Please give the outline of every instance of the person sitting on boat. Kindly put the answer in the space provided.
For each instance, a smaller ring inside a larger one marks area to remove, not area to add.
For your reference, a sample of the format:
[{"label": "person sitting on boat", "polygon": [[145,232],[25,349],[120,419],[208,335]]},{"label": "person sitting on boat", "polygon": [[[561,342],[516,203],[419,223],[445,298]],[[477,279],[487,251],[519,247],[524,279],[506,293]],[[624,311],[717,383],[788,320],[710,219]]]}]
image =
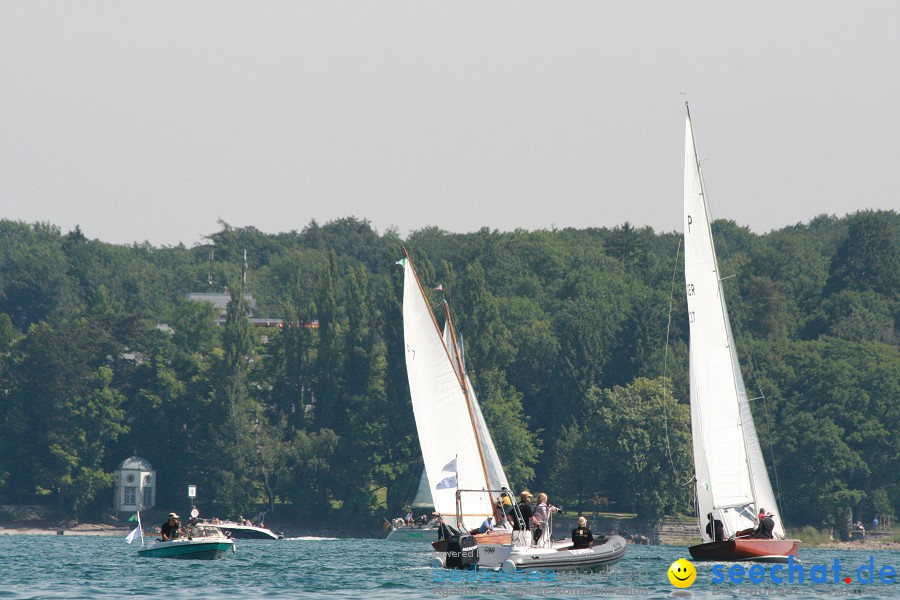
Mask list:
[{"label": "person sitting on boat", "polygon": [[167,541],[178,538],[180,535],[181,525],[180,518],[175,512],[170,512],[167,519],[160,527],[161,539],[163,541]]},{"label": "person sitting on boat", "polygon": [[549,515],[553,512],[558,512],[558,508],[548,503],[548,496],[545,492],[540,492],[537,497],[537,503],[532,518],[535,526],[534,535],[534,543],[537,544],[543,534],[543,529],[549,518]]},{"label": "person sitting on boat", "polygon": [[[775,524],[773,519],[774,515],[770,513],[765,513],[759,524],[753,534],[752,537],[756,539],[773,539],[774,537],[773,532]],[[762,508],[760,512],[764,512]]]},{"label": "person sitting on boat", "polygon": [[494,530],[493,520],[493,516],[488,516],[486,520],[482,523],[478,530],[478,533],[486,533],[493,532]]},{"label": "person sitting on boat", "polygon": [[427,525],[428,521],[428,516],[425,514],[421,514],[416,520],[416,525],[420,527]]},{"label": "person sitting on boat", "polygon": [[572,530],[572,536],[571,536],[573,543],[571,549],[583,549],[590,548],[594,540],[592,532],[587,526],[587,522],[586,517],[582,516],[578,518],[578,526]]},{"label": "person sitting on boat", "polygon": [[413,525],[414,521],[413,514],[410,508],[404,517],[404,520],[406,525]]},{"label": "person sitting on boat", "polygon": [[526,490],[521,492],[520,497],[520,501],[518,504],[518,508],[521,515],[521,522],[515,515],[511,515],[512,517],[514,530],[530,530],[533,523],[533,512],[530,503],[533,494]]},{"label": "person sitting on boat", "polygon": [[723,522],[718,519],[713,520],[713,513],[708,513],[708,522],[706,526],[706,533],[712,540],[717,542],[725,539]]}]

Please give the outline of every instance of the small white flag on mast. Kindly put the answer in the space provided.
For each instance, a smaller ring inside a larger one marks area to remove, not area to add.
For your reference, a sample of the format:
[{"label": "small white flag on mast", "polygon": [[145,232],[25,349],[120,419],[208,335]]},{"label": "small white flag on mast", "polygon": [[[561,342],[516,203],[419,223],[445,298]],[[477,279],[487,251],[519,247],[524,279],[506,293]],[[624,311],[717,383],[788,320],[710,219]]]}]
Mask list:
[{"label": "small white flag on mast", "polygon": [[126,542],[130,544],[139,536],[141,539],[142,546],[144,542],[139,512],[137,512],[137,527],[129,533],[126,537]]}]

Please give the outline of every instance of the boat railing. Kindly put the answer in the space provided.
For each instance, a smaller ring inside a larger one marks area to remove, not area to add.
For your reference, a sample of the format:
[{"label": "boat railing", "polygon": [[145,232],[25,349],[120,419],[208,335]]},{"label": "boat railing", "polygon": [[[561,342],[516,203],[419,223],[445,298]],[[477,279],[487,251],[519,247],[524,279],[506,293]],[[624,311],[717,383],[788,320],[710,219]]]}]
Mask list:
[{"label": "boat railing", "polygon": [[[518,546],[527,547],[533,545],[533,539],[530,524],[526,523],[518,504],[510,490],[504,488],[499,490],[475,489],[459,489],[456,494],[457,502],[457,523],[461,524],[462,520],[460,515],[464,514],[462,507],[462,493],[496,494],[499,499],[497,508],[512,528],[511,541],[512,546]],[[504,508],[503,498],[510,499],[509,508]]]}]

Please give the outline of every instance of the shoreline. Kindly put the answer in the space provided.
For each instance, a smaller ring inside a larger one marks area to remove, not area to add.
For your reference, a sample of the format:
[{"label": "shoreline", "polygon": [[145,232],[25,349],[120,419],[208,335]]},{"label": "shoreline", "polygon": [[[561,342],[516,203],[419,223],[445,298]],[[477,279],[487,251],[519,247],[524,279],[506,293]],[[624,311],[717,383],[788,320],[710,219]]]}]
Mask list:
[{"label": "shoreline", "polygon": [[[69,527],[62,526],[54,527],[43,525],[0,525],[0,536],[31,535],[103,536],[112,537],[125,537],[133,528],[102,524],[84,523]],[[813,548],[856,551],[866,551],[879,550],[900,551],[900,542],[866,540],[849,542],[830,542],[818,544],[804,544],[804,547]],[[307,529],[302,535],[327,535],[327,537],[345,537],[335,535],[335,531],[321,532],[315,532]],[[680,546],[685,544],[666,542],[659,545],[667,545]],[[145,535],[156,535],[150,533],[145,529]]]}]

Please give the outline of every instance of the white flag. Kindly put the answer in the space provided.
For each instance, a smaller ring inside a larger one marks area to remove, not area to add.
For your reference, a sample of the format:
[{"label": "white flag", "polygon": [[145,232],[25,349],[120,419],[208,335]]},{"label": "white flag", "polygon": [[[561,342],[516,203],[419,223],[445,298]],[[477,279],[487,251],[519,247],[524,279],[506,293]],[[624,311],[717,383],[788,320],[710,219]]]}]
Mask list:
[{"label": "white flag", "polygon": [[457,470],[457,459],[455,458],[442,468],[442,472],[446,472],[455,473]]},{"label": "white flag", "polygon": [[436,490],[445,489],[450,489],[458,487],[458,483],[456,475],[453,476],[445,478],[439,482],[436,486]]},{"label": "white flag", "polygon": [[138,526],[128,534],[126,538],[126,542],[130,544],[137,538],[141,535],[141,528],[142,527]]}]

